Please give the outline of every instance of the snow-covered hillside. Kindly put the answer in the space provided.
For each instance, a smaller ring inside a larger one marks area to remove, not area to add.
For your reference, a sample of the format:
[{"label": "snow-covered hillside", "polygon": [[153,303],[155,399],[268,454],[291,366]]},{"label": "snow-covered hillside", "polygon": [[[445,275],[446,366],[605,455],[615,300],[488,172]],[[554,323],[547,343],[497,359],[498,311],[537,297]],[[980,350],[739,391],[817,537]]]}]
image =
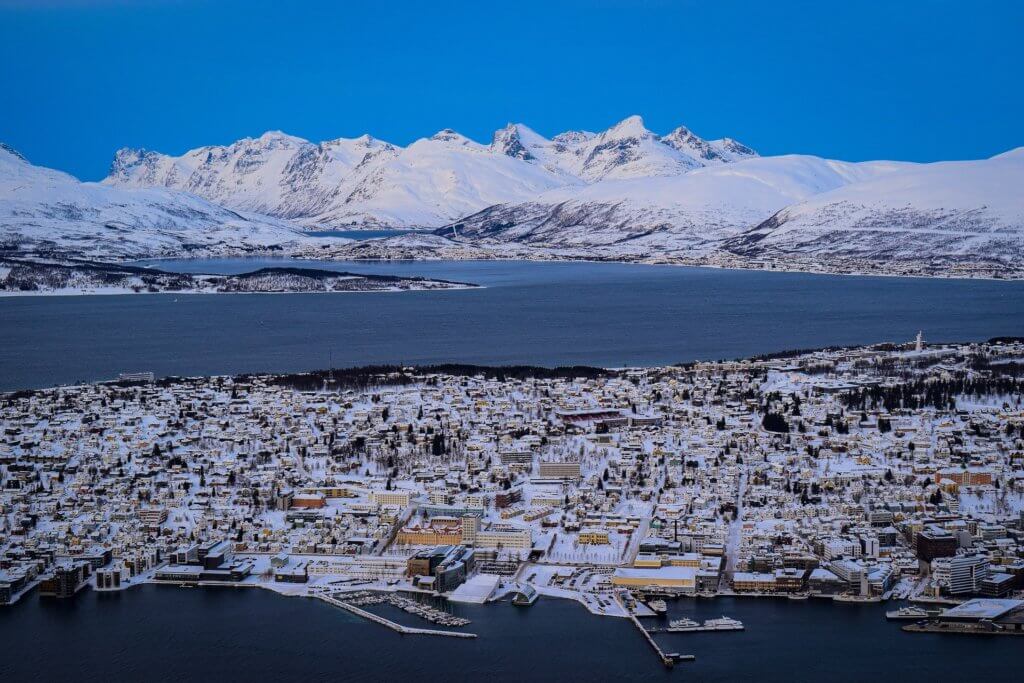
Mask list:
[{"label": "snow-covered hillside", "polygon": [[297,247],[312,239],[294,227],[275,219],[228,210],[188,193],[159,189],[129,189],[82,182],[65,173],[33,165],[9,146],[0,143],[0,246],[7,250],[58,251],[63,254],[105,259],[204,253],[238,252]]},{"label": "snow-covered hillside", "polygon": [[686,253],[696,254],[715,248],[719,242],[763,221],[782,208],[828,190],[893,172],[907,165],[890,162],[845,163],[808,156],[781,156],[749,159],[729,164],[721,162],[680,175],[626,180],[603,180],[581,188],[561,188],[550,191],[529,202],[492,206],[437,232],[457,241],[501,243],[515,242],[550,248],[598,248],[602,256]]},{"label": "snow-covered hillside", "polygon": [[601,180],[677,176],[705,166],[722,164],[756,156],[754,151],[730,139],[706,142],[682,127],[661,138],[645,128],[640,116],[631,116],[602,133],[570,132],[548,139],[518,123],[495,132],[490,146],[477,143],[448,128],[403,148],[368,137],[314,143],[275,131],[226,146],[200,147],[177,158],[141,150],[118,150],[105,183],[119,186],[172,188],[189,191],[222,205],[241,210],[258,212],[319,227],[438,227],[493,205],[526,202],[553,188],[579,188]]},{"label": "snow-covered hillside", "polygon": [[1024,147],[988,159],[975,161],[941,162],[914,166],[816,195],[779,211],[756,227],[726,242],[724,248],[736,254],[748,257],[776,257],[795,256],[827,259],[967,261],[974,262],[995,261],[1018,267],[1024,262]]}]

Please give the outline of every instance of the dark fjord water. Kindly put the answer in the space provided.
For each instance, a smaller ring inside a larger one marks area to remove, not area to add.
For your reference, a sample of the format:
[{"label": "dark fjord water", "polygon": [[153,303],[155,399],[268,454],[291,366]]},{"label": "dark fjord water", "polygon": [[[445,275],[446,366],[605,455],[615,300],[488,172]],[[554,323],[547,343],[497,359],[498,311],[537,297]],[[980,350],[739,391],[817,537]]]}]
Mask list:
[{"label": "dark fjord water", "polygon": [[595,263],[463,262],[298,262],[290,260],[229,259],[155,262],[161,268],[195,272],[241,272],[269,265],[293,264],[369,273],[416,275],[482,284],[484,289],[434,292],[260,295],[150,295],[0,298],[0,390],[111,378],[124,371],[153,371],[158,375],[288,371],[377,363],[586,364],[609,366],[664,364],[697,359],[733,358],[787,349],[908,340],[921,328],[929,340],[982,340],[996,335],[1024,335],[1024,282],[855,277]]},{"label": "dark fjord water", "polygon": [[452,611],[473,621],[465,630],[479,634],[476,640],[401,635],[315,600],[282,597],[257,589],[191,589],[145,586],[110,596],[86,592],[69,601],[40,600],[34,596],[0,612],[0,681],[170,681],[193,680],[236,681],[648,681],[652,680],[793,682],[798,681],[945,681],[1014,680],[1021,645],[1014,639],[902,633],[897,624],[886,622],[882,605],[834,605],[829,602],[728,598],[670,603],[670,616],[703,619],[726,615],[741,619],[748,630],[736,633],[660,634],[658,640],[667,650],[696,655],[697,660],[666,671],[636,629],[625,620],[592,616],[574,602],[543,598],[531,608],[516,608],[507,603],[484,606],[452,605]]}]

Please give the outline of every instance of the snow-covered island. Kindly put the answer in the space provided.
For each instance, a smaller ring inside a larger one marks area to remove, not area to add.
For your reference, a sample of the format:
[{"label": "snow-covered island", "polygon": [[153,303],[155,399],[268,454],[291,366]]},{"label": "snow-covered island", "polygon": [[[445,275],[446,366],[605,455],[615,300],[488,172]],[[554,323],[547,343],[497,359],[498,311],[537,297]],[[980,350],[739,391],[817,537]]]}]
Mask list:
[{"label": "snow-covered island", "polygon": [[292,267],[271,267],[233,275],[167,272],[155,268],[86,261],[26,259],[0,256],[0,296],[23,295],[84,294],[199,293],[319,293],[400,291],[474,288],[473,284],[425,278],[362,274],[340,271]]},{"label": "snow-covered island", "polygon": [[929,345],[919,338],[909,343],[800,352],[744,360],[629,369],[444,366],[355,368],[299,374],[155,379],[145,373],[126,374],[119,381],[0,394],[0,604],[21,600],[31,591],[68,598],[85,587],[117,591],[142,583],[250,586],[319,599],[406,633],[422,632],[372,614],[373,605],[386,601],[447,629],[466,625],[414,601],[419,595],[482,603],[510,596],[528,606],[538,595],[578,601],[597,616],[654,617],[668,600],[729,595],[867,602],[907,599],[939,604],[982,598],[948,612],[921,610],[931,629],[1003,634],[1020,631],[1024,575],[1024,342],[1014,338],[981,343]]}]

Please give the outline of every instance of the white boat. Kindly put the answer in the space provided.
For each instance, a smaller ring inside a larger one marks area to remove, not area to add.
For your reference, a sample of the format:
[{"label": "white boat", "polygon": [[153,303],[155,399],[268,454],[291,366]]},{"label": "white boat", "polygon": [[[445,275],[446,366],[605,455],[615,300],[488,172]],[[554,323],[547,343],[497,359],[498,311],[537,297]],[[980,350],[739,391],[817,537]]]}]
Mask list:
[{"label": "white boat", "polygon": [[742,622],[738,620],[723,616],[722,618],[706,620],[703,627],[707,630],[725,631],[740,630],[744,630],[744,626]]},{"label": "white boat", "polygon": [[927,618],[931,614],[926,610],[916,606],[906,606],[894,611],[886,611],[886,618],[889,620],[917,620]]},{"label": "white boat", "polygon": [[648,602],[650,609],[657,614],[662,615],[667,612],[667,605],[665,601],[660,599],[656,599]]},{"label": "white boat", "polygon": [[669,623],[669,627],[667,630],[671,632],[682,632],[700,630],[702,627],[700,623],[688,618],[682,618],[684,619],[671,620]]}]

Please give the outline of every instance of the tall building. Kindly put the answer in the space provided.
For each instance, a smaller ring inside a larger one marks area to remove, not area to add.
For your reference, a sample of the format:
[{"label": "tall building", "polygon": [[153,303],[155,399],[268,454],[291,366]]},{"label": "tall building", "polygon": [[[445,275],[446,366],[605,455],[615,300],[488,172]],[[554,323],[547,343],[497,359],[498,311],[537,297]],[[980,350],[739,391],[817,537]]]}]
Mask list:
[{"label": "tall building", "polygon": [[73,596],[86,585],[91,574],[91,566],[88,562],[81,561],[56,567],[53,576],[44,580],[39,586],[39,595],[46,597],[68,598]]},{"label": "tall building", "polygon": [[920,532],[917,537],[917,555],[919,559],[928,562],[940,557],[950,557],[956,554],[957,542],[954,536],[947,531],[938,527],[931,526]]},{"label": "tall building", "polygon": [[950,562],[950,593],[954,595],[980,593],[982,587],[982,583],[989,575],[990,571],[988,558],[983,555],[961,555],[952,558]]}]

